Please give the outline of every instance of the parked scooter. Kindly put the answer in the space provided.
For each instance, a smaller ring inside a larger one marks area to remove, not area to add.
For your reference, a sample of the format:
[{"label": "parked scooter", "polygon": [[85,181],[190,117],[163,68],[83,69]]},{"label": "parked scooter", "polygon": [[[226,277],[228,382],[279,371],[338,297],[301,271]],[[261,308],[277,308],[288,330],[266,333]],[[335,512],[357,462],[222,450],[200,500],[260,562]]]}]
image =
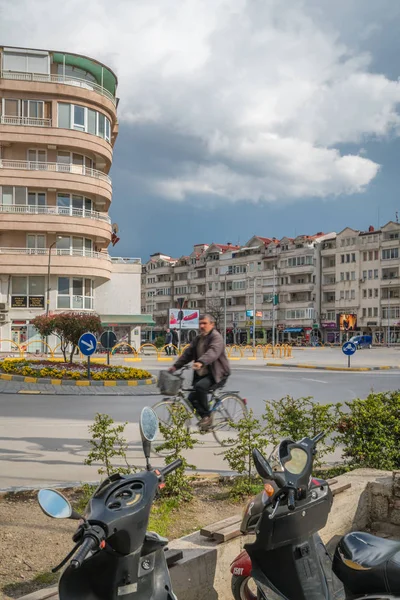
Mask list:
[{"label": "parked scooter", "polygon": [[181,466],[181,460],[176,460],[162,469],[152,469],[149,461],[152,441],[156,439],[158,428],[158,419],[152,409],[146,407],[141,411],[140,428],[146,463],[146,471],[127,476],[116,473],[102,482],[87,505],[84,518],[75,512],[66,498],[54,490],[44,489],[39,491],[38,500],[43,512],[53,518],[68,518],[80,520],[80,524],[72,540],[77,544],[64,560],[52,572],[57,571],[70,562],[62,575],[59,585],[59,600],[158,600],[177,600],[171,588],[171,583],[165,556],[165,550],[168,540],[155,533],[146,531],[152,504],[167,475]]},{"label": "parked scooter", "polygon": [[297,443],[285,439],[267,461],[257,449],[252,452],[258,474],[267,482],[262,493],[247,506],[241,528],[242,533],[255,533],[255,542],[245,545],[245,549],[231,565],[232,579],[232,591],[236,600],[363,600],[400,600],[400,542],[383,539],[364,532],[351,532],[340,539],[332,562],[318,533],[326,524],[333,500],[332,494],[326,481],[311,477],[316,444],[324,436],[321,434],[312,439],[306,437]]}]

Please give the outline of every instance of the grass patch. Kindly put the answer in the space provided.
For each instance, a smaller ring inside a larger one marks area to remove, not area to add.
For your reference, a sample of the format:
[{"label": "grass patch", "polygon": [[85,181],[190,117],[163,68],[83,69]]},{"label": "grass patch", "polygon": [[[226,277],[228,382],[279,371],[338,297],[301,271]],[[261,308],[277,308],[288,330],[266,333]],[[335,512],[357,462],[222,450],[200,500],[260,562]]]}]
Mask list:
[{"label": "grass patch", "polygon": [[20,598],[20,597],[34,592],[41,589],[57,584],[59,575],[51,572],[43,572],[36,575],[30,580],[21,582],[8,584],[3,587],[2,590],[5,594],[11,598]]},{"label": "grass patch", "polygon": [[168,537],[169,528],[173,522],[178,516],[177,509],[179,505],[179,501],[173,498],[164,498],[159,500],[158,500],[153,504],[148,525],[148,529],[155,532],[164,537]]}]

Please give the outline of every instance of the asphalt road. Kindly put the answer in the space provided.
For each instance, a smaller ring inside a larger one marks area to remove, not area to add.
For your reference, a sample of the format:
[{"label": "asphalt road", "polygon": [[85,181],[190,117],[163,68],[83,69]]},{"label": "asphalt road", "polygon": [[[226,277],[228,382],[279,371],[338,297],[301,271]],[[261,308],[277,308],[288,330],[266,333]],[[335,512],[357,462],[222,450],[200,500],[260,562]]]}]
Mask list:
[{"label": "asphalt road", "polygon": [[[99,479],[95,467],[82,466],[88,447],[88,428],[97,412],[110,414],[116,421],[128,421],[126,436],[129,443],[129,457],[133,464],[140,464],[142,459],[137,422],[143,406],[155,403],[160,396],[76,396],[4,394],[0,395],[0,489],[52,485],[61,482],[93,481]],[[356,397],[364,397],[371,391],[395,390],[400,388],[400,371],[355,373],[272,369],[253,367],[244,368],[235,367],[228,388],[238,390],[257,414],[261,414],[266,400],[280,398],[288,394],[298,397],[311,395],[319,402],[324,403],[349,400]],[[203,438],[205,443],[192,452],[190,459],[200,470],[213,471],[227,471],[227,466],[222,457],[220,448],[210,435]],[[155,459],[155,464],[162,464],[159,459]]]}]

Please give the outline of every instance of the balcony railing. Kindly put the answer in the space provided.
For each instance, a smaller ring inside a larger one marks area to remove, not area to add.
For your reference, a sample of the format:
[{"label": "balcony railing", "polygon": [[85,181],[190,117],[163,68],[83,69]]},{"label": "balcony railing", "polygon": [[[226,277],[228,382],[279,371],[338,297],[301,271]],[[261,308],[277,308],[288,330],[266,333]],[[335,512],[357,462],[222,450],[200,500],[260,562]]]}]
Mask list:
[{"label": "balcony railing", "polygon": [[32,81],[44,83],[50,83],[63,84],[78,87],[89,91],[93,91],[107,98],[116,106],[117,101],[113,94],[103,87],[96,83],[83,79],[75,77],[61,75],[59,74],[49,74],[31,73],[8,71],[1,71],[0,77],[11,80],[26,81]]},{"label": "balcony railing", "polygon": [[107,214],[103,214],[97,211],[86,210],[69,207],[49,206],[16,205],[0,205],[0,213],[7,214],[16,214],[55,215],[68,216],[101,220],[111,224],[111,219]]},{"label": "balcony railing", "polygon": [[112,263],[125,264],[141,264],[141,258],[134,258],[116,257],[110,257]]},{"label": "balcony railing", "polygon": [[[51,256],[69,256],[101,259],[110,261],[110,256],[106,253],[96,252],[89,250],[68,248],[70,249],[51,249]],[[49,248],[26,248],[4,247],[0,247],[0,254],[25,255],[43,256],[49,254]]]},{"label": "balcony railing", "polygon": [[29,126],[46,127],[52,127],[52,120],[48,118],[31,118],[20,116],[12,116],[0,115],[0,124],[11,125]]},{"label": "balcony railing", "polygon": [[111,179],[107,174],[92,168],[81,165],[69,163],[55,163],[43,162],[10,160],[6,159],[0,159],[0,169],[26,170],[43,171],[70,173],[91,177],[105,181],[111,185]]}]

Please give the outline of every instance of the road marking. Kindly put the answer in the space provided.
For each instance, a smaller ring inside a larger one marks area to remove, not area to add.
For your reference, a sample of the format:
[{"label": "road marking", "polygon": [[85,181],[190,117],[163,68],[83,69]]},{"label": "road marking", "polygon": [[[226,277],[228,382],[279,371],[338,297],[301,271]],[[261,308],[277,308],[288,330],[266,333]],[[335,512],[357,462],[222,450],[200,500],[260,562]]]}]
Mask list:
[{"label": "road marking", "polygon": [[306,378],[302,378],[302,380],[307,381],[315,382],[325,384],[328,382],[326,381],[316,379]]}]

